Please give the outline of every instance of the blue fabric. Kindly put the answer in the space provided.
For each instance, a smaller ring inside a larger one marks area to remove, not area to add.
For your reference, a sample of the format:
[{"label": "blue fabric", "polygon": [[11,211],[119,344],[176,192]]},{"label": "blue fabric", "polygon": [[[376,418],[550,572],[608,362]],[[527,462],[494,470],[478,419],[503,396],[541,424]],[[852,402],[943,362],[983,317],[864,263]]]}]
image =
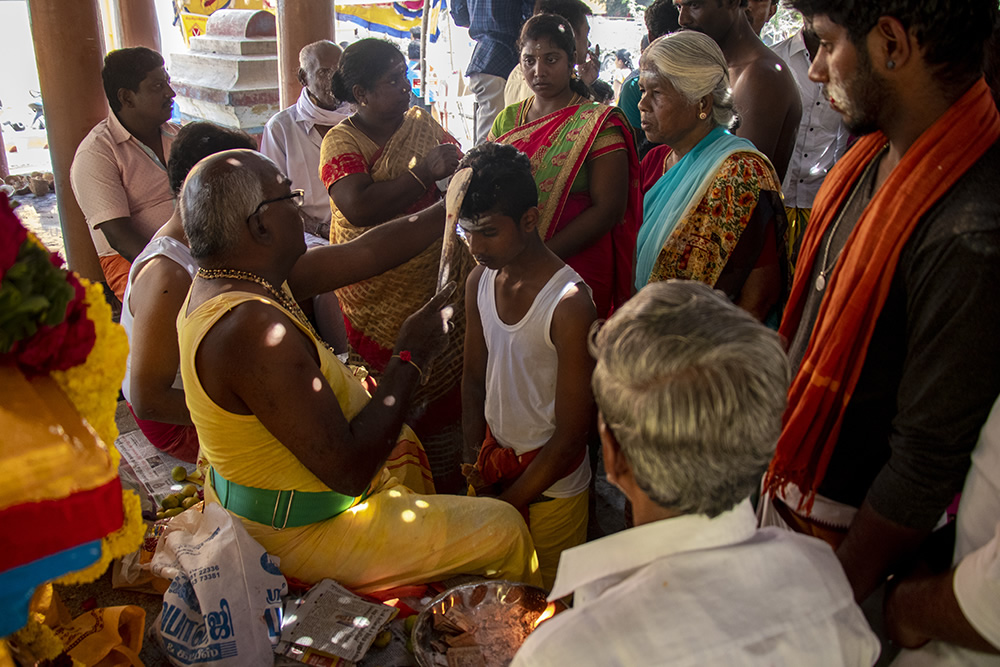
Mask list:
[{"label": "blue fabric", "polygon": [[640,113],[638,107],[638,103],[641,98],[641,94],[638,84],[639,74],[637,69],[624,80],[619,97],[618,105],[630,123],[637,133],[642,134]]},{"label": "blue fabric", "polygon": [[665,242],[673,231],[707,178],[715,174],[723,162],[733,153],[741,151],[756,151],[755,146],[748,140],[734,136],[723,128],[717,126],[675,165],[667,171],[646,194],[644,200],[644,218],[638,234],[636,269],[636,288],[640,289],[646,285],[654,265]]},{"label": "blue fabric", "polygon": [[455,0],[452,5],[451,14],[457,25],[469,28],[469,37],[477,42],[465,76],[477,73],[488,74],[506,79],[519,60],[516,44],[522,24],[532,13],[534,0]]},{"label": "blue fabric", "polygon": [[18,630],[27,623],[29,603],[36,587],[70,572],[74,572],[88,567],[97,561],[101,554],[101,539],[90,542],[55,553],[0,573],[0,637],[4,637]]}]

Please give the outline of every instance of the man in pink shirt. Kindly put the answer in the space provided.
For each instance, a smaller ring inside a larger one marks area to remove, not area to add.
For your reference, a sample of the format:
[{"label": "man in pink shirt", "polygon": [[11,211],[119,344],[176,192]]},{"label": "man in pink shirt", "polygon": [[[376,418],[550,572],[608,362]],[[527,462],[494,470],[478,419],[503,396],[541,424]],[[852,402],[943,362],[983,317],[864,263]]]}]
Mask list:
[{"label": "man in pink shirt", "polygon": [[171,217],[174,204],[165,169],[167,155],[178,126],[170,122],[174,96],[162,57],[144,46],[113,51],[106,55],[102,72],[104,87],[112,112],[107,119],[98,123],[78,147],[71,169],[72,188],[88,223],[107,283],[118,298],[122,299],[131,262],[145,246],[157,229]]}]

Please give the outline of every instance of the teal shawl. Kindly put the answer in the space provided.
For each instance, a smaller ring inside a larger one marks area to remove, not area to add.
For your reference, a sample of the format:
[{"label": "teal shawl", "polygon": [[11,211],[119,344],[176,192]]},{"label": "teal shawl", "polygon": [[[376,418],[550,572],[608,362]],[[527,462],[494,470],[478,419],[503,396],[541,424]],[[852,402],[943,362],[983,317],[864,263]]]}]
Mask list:
[{"label": "teal shawl", "polygon": [[665,173],[647,193],[644,198],[643,221],[638,234],[635,279],[635,286],[638,291],[647,284],[650,275],[662,248],[679,223],[694,211],[701,201],[724,161],[734,153],[743,151],[758,152],[751,141],[735,136],[718,125],[690,151]]}]

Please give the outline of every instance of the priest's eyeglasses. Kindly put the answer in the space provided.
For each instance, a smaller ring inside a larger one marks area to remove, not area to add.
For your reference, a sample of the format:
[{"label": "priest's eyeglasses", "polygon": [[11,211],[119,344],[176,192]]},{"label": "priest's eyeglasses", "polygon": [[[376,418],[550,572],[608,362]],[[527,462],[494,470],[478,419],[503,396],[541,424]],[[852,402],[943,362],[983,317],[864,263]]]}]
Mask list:
[{"label": "priest's eyeglasses", "polygon": [[266,200],[261,202],[247,218],[247,223],[249,223],[250,219],[264,210],[267,205],[286,200],[291,200],[297,208],[301,208],[304,202],[304,190],[301,189],[291,190],[289,194]]}]

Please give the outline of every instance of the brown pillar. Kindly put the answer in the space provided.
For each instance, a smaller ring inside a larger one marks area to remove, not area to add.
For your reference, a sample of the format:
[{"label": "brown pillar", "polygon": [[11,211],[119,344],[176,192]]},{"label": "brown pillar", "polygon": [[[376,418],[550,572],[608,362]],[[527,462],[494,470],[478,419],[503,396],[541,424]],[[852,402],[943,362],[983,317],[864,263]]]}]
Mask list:
[{"label": "brown pillar", "polygon": [[118,0],[119,12],[122,33],[122,43],[124,47],[144,46],[158,52],[161,51],[160,34],[154,0]]},{"label": "brown pillar", "polygon": [[86,221],[72,192],[69,174],[75,152],[80,142],[98,122],[107,117],[108,109],[101,78],[103,62],[103,42],[100,15],[97,0],[28,0],[30,22],[41,92],[45,107],[46,130],[56,187],[59,215],[69,267],[90,280],[104,280]]},{"label": "brown pillar", "polygon": [[335,41],[335,14],[334,3],[330,0],[277,0],[277,38],[279,54],[279,78],[280,104],[282,108],[288,107],[295,102],[302,88],[297,79],[297,72],[299,67],[298,54],[302,47],[313,42],[325,39]]}]

